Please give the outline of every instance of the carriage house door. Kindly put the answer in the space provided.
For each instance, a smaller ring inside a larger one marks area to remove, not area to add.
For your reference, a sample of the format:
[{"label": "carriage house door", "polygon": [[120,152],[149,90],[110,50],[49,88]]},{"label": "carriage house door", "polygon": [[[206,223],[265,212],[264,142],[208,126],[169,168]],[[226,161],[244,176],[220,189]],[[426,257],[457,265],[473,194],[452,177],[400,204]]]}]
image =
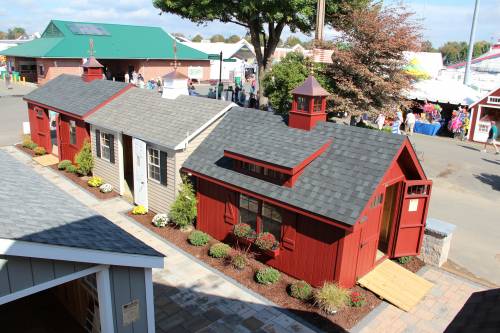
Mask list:
[{"label": "carriage house door", "polygon": [[411,256],[419,254],[424,232],[427,213],[432,185],[432,181],[424,180],[406,181],[403,194],[400,217],[395,230],[395,238],[392,257]]},{"label": "carriage house door", "polygon": [[143,141],[132,137],[133,157],[133,163],[134,185],[134,202],[138,205],[142,205],[148,209],[147,174],[147,156],[146,143]]}]

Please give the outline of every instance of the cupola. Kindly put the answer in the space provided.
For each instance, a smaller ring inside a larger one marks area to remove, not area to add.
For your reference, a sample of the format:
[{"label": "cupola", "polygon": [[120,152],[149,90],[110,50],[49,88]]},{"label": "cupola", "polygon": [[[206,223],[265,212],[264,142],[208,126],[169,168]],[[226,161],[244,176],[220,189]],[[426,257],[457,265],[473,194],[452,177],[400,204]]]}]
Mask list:
[{"label": "cupola", "polygon": [[174,99],[181,95],[189,95],[188,86],[188,77],[174,69],[173,71],[162,77],[163,81],[163,90],[162,97],[169,99]]},{"label": "cupola", "polygon": [[325,122],[327,118],[326,109],[326,97],[330,95],[311,74],[300,86],[292,90],[293,98],[292,107],[289,113],[288,125],[291,127],[310,131],[309,130],[313,129],[318,122]]},{"label": "cupola", "polygon": [[94,55],[94,46],[93,41],[91,38],[89,42],[90,50],[90,55],[88,59],[82,64],[83,70],[82,79],[86,82],[90,82],[94,80],[101,79],[103,78],[103,70],[104,66],[98,62]]}]

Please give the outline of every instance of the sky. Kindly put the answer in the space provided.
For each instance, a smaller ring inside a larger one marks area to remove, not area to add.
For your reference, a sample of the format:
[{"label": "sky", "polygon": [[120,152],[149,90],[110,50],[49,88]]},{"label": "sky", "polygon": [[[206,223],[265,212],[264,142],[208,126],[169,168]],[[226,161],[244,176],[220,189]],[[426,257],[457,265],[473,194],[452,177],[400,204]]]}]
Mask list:
[{"label": "sky", "polygon": [[[218,22],[213,22],[200,26],[170,14],[159,15],[159,10],[154,8],[151,0],[0,0],[0,30],[6,31],[9,27],[18,26],[25,27],[29,33],[42,32],[51,19],[112,23],[132,24],[156,26],[160,26],[169,32],[180,32],[188,37],[192,37],[199,33],[206,38],[218,33],[227,36],[232,34],[245,35],[245,29],[235,24],[225,24]],[[406,0],[405,2],[415,14],[416,19],[420,21],[424,28],[423,35],[436,46],[440,45],[449,40],[460,41],[468,41],[474,6],[474,0]],[[490,42],[500,38],[500,0],[482,0],[480,4],[476,40],[486,40]],[[385,0],[386,3],[396,3],[400,0]],[[335,31],[327,31],[326,36],[333,36]],[[291,31],[285,31],[283,40],[289,35]]]}]

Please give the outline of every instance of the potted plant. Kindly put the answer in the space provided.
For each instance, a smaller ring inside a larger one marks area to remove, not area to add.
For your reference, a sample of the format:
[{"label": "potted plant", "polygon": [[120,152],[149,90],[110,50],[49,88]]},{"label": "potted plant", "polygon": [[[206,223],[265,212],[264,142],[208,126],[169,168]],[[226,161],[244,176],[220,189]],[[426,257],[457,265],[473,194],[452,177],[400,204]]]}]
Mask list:
[{"label": "potted plant", "polygon": [[279,244],[276,240],[275,236],[272,234],[268,232],[263,232],[258,235],[254,243],[263,253],[273,258],[274,258],[279,255]]}]

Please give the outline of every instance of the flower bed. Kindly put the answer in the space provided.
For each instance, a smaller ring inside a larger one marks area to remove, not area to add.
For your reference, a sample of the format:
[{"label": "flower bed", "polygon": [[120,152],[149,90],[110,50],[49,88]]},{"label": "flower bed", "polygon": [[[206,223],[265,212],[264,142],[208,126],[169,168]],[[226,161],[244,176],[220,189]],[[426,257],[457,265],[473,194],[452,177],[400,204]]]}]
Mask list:
[{"label": "flower bed", "polygon": [[24,145],[20,144],[16,144],[15,147],[21,151],[31,156],[31,157],[35,157],[36,155],[34,151],[28,148],[22,146]]},{"label": "flower bed", "polygon": [[412,257],[409,262],[402,264],[396,260],[395,262],[397,263],[406,269],[414,273],[418,272],[421,268],[425,266],[425,263],[417,257]]},{"label": "flower bed", "polygon": [[[351,328],[382,301],[376,295],[358,286],[350,289],[363,295],[366,301],[364,306],[358,307],[346,306],[333,315],[327,314],[314,305],[312,301],[304,302],[289,295],[288,290],[290,285],[299,280],[282,273],[278,282],[268,285],[260,284],[255,281],[255,274],[257,270],[269,267],[255,259],[249,257],[247,264],[239,269],[234,268],[230,258],[224,259],[217,259],[209,256],[208,249],[219,241],[212,239],[204,246],[194,246],[189,244],[188,239],[189,234],[169,225],[163,228],[156,227],[151,223],[155,213],[151,211],[144,215],[132,215],[130,211],[126,214],[145,227],[151,230],[171,243],[239,282],[239,283],[260,294],[271,301],[301,317],[313,325],[325,331],[334,332]],[[246,248],[240,240],[241,247]]]}]

